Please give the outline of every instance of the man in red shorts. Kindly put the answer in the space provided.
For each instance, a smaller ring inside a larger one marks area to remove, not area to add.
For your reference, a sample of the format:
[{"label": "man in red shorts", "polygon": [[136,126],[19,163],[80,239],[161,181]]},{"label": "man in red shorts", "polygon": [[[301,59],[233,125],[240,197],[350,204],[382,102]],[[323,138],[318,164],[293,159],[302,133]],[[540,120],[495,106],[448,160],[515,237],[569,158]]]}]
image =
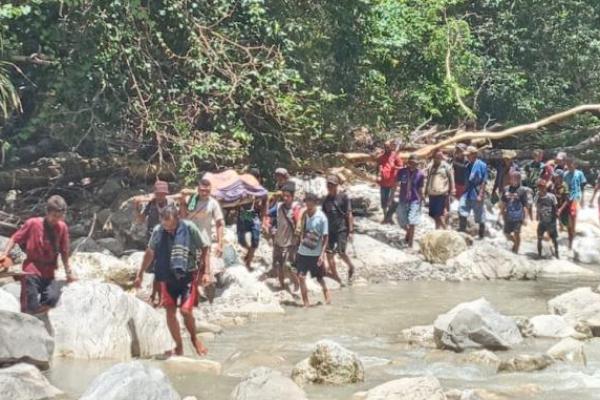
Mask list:
[{"label": "man in red shorts", "polygon": [[[55,279],[55,271],[58,265],[59,254],[65,269],[68,284],[75,280],[69,264],[69,237],[68,228],[64,220],[67,209],[66,201],[61,196],[52,196],[47,201],[45,217],[37,217],[28,219],[25,223],[11,238],[7,244],[4,252],[0,254],[0,260],[4,260],[17,244],[26,252],[26,258],[22,265],[23,275],[21,279],[21,311],[30,314],[44,314],[57,304],[60,296],[60,288]],[[6,269],[9,265],[5,265],[2,269]]]},{"label": "man in red shorts", "polygon": [[[177,319],[177,308],[179,308],[195,350],[200,355],[205,355],[207,351],[203,344],[196,336],[195,320],[193,314],[193,309],[198,296],[198,279],[204,286],[210,281],[210,240],[198,228],[193,222],[179,219],[179,212],[175,206],[169,205],[160,212],[160,225],[156,226],[153,231],[139,271],[136,278],[135,286],[140,288],[144,272],[154,263],[155,272],[165,276],[165,280],[160,282],[162,304],[166,309],[166,314],[168,327],[176,346],[168,355],[183,355],[183,346],[179,323]],[[200,262],[203,270],[198,269],[197,251],[201,251]]]}]

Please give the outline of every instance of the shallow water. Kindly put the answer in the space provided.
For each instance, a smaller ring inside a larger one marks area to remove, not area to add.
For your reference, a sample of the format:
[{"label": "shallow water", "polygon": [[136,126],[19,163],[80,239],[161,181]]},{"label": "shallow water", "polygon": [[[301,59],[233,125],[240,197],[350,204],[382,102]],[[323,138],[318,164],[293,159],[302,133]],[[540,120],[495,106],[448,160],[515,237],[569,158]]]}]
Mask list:
[{"label": "shallow water", "polygon": [[[560,363],[542,372],[510,374],[499,374],[481,367],[461,364],[454,353],[406,346],[396,339],[401,330],[416,325],[431,324],[436,317],[461,302],[468,301],[484,296],[501,312],[508,315],[531,316],[546,313],[546,300],[577,286],[597,286],[600,282],[596,279],[590,281],[470,282],[457,283],[443,282],[403,282],[393,285],[376,285],[333,292],[334,305],[314,307],[308,310],[288,306],[285,315],[263,317],[244,326],[228,328],[213,341],[207,342],[211,358],[224,364],[222,376],[180,374],[170,371],[161,361],[147,361],[164,369],[181,396],[194,395],[199,399],[214,400],[228,399],[234,387],[249,370],[257,366],[268,366],[289,374],[295,363],[307,357],[314,343],[322,339],[331,339],[356,352],[362,358],[366,368],[366,382],[342,387],[316,386],[305,388],[311,400],[326,400],[349,399],[353,393],[402,377],[431,374],[437,377],[445,388],[481,388],[506,393],[507,397],[516,399],[525,398],[555,400],[569,398],[581,400],[599,398],[600,380],[600,342],[590,342],[585,346],[589,364],[585,368]],[[115,362],[99,361],[56,360],[48,375],[53,384],[67,393],[69,399],[80,396],[92,380]],[[528,340],[510,353],[532,353],[545,351],[559,340]],[[543,390],[530,397],[523,395],[531,389],[521,387],[528,384],[538,385]]]}]

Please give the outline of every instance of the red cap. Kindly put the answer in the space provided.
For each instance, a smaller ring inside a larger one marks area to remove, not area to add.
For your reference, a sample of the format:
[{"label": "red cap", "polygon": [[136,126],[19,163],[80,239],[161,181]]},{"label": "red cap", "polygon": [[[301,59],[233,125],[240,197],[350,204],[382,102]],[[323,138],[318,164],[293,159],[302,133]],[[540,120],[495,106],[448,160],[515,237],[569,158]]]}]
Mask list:
[{"label": "red cap", "polygon": [[154,192],[157,193],[169,194],[169,192],[168,183],[164,181],[156,181],[155,185],[154,186]]}]

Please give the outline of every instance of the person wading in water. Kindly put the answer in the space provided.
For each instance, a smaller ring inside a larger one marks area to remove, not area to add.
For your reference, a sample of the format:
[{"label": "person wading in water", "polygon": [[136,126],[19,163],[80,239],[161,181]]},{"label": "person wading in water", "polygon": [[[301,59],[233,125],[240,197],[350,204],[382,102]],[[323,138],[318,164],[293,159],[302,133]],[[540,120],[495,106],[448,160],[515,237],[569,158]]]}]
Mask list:
[{"label": "person wading in water", "polygon": [[[210,281],[210,241],[197,227],[193,222],[179,219],[179,212],[175,206],[169,206],[160,213],[160,224],[153,231],[139,271],[135,281],[135,288],[141,287],[144,272],[153,262],[156,270],[168,278],[161,282],[162,305],[166,308],[166,316],[168,328],[175,343],[175,349],[166,355],[183,355],[183,346],[180,328],[177,318],[177,308],[179,308],[186,327],[190,335],[192,344],[198,355],[205,355],[208,351],[197,337],[193,309],[196,303],[198,294],[198,281],[204,285]],[[198,266],[198,251],[200,250],[201,270]]]},{"label": "person wading in water", "polygon": [[26,258],[22,265],[22,269],[24,274],[21,278],[21,311],[30,314],[44,314],[57,304],[60,296],[60,288],[55,279],[55,271],[58,266],[58,257],[60,256],[66,275],[67,283],[73,282],[75,278],[72,272],[69,261],[69,238],[68,227],[64,221],[67,208],[65,200],[59,196],[52,196],[47,201],[45,217],[37,217],[28,219],[25,223],[11,238],[7,244],[4,252],[0,253],[0,260],[4,259],[17,244],[26,252]]}]

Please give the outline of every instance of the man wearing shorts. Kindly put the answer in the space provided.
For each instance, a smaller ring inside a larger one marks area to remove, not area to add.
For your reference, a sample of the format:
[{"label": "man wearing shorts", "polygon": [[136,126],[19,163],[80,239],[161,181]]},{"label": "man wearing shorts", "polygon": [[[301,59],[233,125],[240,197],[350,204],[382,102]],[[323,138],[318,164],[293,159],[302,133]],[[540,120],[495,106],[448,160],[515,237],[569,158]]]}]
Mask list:
[{"label": "man wearing shorts", "polygon": [[443,151],[439,149],[435,151],[432,162],[427,169],[427,177],[425,193],[429,198],[429,216],[435,220],[436,229],[446,229],[446,216],[448,209],[450,196],[455,195],[454,178],[452,168],[444,159]]},{"label": "man wearing shorts", "polygon": [[347,194],[343,192],[339,192],[339,180],[337,176],[333,175],[327,177],[327,186],[328,194],[324,200],[322,205],[322,209],[328,219],[329,233],[327,253],[327,257],[329,269],[329,276],[342,285],[342,281],[338,274],[335,259],[335,254],[339,254],[341,258],[348,267],[348,283],[351,283],[354,272],[354,266],[346,252],[348,241],[352,241],[353,229],[353,217],[351,203],[350,199]]},{"label": "man wearing shorts", "polygon": [[391,139],[384,144],[384,152],[378,159],[378,173],[377,182],[380,187],[380,196],[381,206],[384,217],[382,223],[387,224],[392,224],[393,211],[389,212],[394,202],[393,194],[398,169],[402,166],[402,161],[397,155],[394,143]]},{"label": "man wearing shorts", "polygon": [[400,187],[399,196],[399,203],[397,211],[397,215],[399,224],[406,232],[405,241],[408,247],[412,248],[414,239],[415,227],[421,222],[421,210],[424,197],[424,183],[425,177],[422,171],[418,169],[417,159],[415,155],[411,154],[407,162],[407,166],[398,170],[397,183]]},{"label": "man wearing shorts", "polygon": [[[206,238],[212,243],[213,222],[216,230],[217,247],[215,253],[217,257],[223,256],[224,240],[224,217],[220,206],[217,200],[211,196],[211,183],[208,179],[203,179],[198,183],[197,194],[193,196],[186,202],[185,197],[181,197],[180,216],[193,222]],[[212,274],[210,281],[204,288],[205,294],[211,304],[215,293],[215,283],[216,279],[214,275],[220,272],[209,268]]]},{"label": "man wearing shorts", "polygon": [[537,245],[538,255],[541,259],[542,253],[542,242],[544,234],[547,233],[550,237],[553,243],[554,249],[554,254],[557,259],[559,258],[558,244],[557,219],[558,202],[556,196],[548,191],[548,181],[541,179],[537,182],[538,194],[536,205],[538,225],[537,230]]},{"label": "man wearing shorts", "polygon": [[11,252],[15,245],[19,245],[25,252],[26,258],[22,265],[22,270],[24,274],[21,278],[21,311],[30,314],[44,314],[57,304],[60,297],[60,288],[55,280],[55,271],[58,265],[58,257],[60,256],[66,273],[67,283],[74,281],[69,261],[69,237],[68,228],[64,220],[67,209],[67,204],[61,196],[52,196],[47,200],[45,217],[30,218],[25,223],[9,240],[3,253],[0,253],[0,260],[5,259]]},{"label": "man wearing shorts", "polygon": [[[177,318],[177,309],[179,308],[195,350],[200,355],[205,355],[207,351],[203,344],[196,336],[195,320],[193,314],[193,308],[196,303],[198,295],[198,280],[203,284],[208,283],[210,274],[210,241],[198,228],[193,222],[179,219],[179,212],[175,206],[169,206],[161,211],[160,224],[153,231],[139,271],[135,281],[135,287],[140,288],[145,270],[154,263],[156,271],[160,271],[166,278],[161,284],[162,305],[166,308],[166,315],[168,328],[175,343],[175,348],[167,355],[183,355],[183,346],[180,328]],[[198,268],[200,258],[202,269]],[[201,256],[197,255],[200,250]]]},{"label": "man wearing shorts", "polygon": [[487,164],[478,158],[478,150],[473,146],[468,146],[465,152],[468,162],[466,173],[466,187],[465,191],[461,197],[459,203],[459,231],[466,232],[468,216],[473,212],[476,224],[479,224],[479,239],[485,237],[485,211],[484,207],[485,191],[485,187],[488,175],[487,170]]},{"label": "man wearing shorts", "polygon": [[576,224],[577,216],[580,204],[583,204],[584,198],[583,189],[587,182],[586,178],[582,171],[576,168],[575,160],[571,158],[567,158],[566,163],[567,171],[564,175],[564,180],[568,187],[569,191],[569,215],[568,232],[569,250],[571,250],[575,235],[576,229]]},{"label": "man wearing shorts", "polygon": [[[270,210],[269,215],[272,220],[277,222],[272,227],[273,241],[273,268],[277,273],[281,289],[285,290],[285,275],[295,258],[296,249],[297,245],[295,235],[301,208],[300,204],[294,200],[295,186],[293,182],[286,182],[280,189],[281,191],[282,201],[278,203]],[[296,287],[296,291],[299,285],[297,278],[294,274],[287,274]]]},{"label": "man wearing shorts", "polygon": [[510,172],[509,179],[510,184],[504,188],[501,198],[501,213],[504,219],[504,233],[508,240],[513,243],[512,252],[518,253],[521,241],[520,234],[522,225],[525,224],[528,217],[529,201],[529,197],[527,189],[521,183],[521,177],[520,172],[514,170]]},{"label": "man wearing shorts", "polygon": [[304,307],[310,307],[306,282],[306,277],[309,272],[314,279],[315,277],[322,288],[326,304],[330,304],[331,300],[329,291],[324,280],[325,264],[325,252],[327,245],[329,232],[328,227],[328,220],[324,213],[317,208],[318,197],[312,193],[308,193],[305,197],[305,201],[306,209],[301,218],[299,228],[299,232],[300,244],[297,253],[295,266],[299,281],[302,298]]}]

